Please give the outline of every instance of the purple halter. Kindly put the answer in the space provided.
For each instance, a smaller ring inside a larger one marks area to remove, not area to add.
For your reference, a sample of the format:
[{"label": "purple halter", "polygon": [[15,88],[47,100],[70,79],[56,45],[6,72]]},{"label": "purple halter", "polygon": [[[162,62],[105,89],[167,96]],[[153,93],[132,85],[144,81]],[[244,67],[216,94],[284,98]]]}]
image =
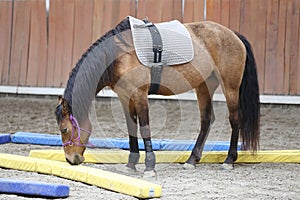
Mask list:
[{"label": "purple halter", "polygon": [[[70,140],[64,143],[63,144],[64,148],[66,146],[83,146],[88,147],[92,147],[96,146],[91,143],[89,141],[88,144],[82,144],[81,141],[81,133],[79,132],[83,131],[91,135],[91,132],[88,130],[81,128],[80,127],[78,122],[76,118],[71,114],[70,117],[70,119],[72,123],[72,134]],[[74,138],[75,134],[75,129],[77,129],[78,138]],[[74,143],[73,141],[74,139]]]}]

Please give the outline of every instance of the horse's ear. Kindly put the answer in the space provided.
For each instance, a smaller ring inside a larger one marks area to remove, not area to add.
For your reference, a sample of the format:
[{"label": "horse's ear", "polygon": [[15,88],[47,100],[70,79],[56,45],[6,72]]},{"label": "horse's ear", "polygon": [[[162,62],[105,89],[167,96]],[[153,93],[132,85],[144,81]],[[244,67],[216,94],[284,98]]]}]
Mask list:
[{"label": "horse's ear", "polygon": [[66,99],[65,100],[62,96],[58,96],[58,101],[61,106],[62,104],[62,112],[64,116],[68,114],[70,114],[70,110],[69,105]]},{"label": "horse's ear", "polygon": [[62,104],[62,99],[63,99],[61,95],[59,95],[58,98],[58,105]]}]

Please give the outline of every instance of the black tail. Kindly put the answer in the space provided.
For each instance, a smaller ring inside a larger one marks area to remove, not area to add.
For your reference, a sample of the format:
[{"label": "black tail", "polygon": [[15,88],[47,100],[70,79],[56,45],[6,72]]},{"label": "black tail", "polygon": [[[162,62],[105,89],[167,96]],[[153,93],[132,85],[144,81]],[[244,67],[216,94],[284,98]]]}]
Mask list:
[{"label": "black tail", "polygon": [[245,65],[245,68],[242,81],[239,92],[239,108],[240,128],[240,132],[243,144],[243,149],[248,150],[257,151],[259,147],[260,130],[260,110],[259,89],[256,65],[255,59],[253,54],[251,45],[244,36],[238,33],[235,33],[244,44],[246,48],[247,54]]}]

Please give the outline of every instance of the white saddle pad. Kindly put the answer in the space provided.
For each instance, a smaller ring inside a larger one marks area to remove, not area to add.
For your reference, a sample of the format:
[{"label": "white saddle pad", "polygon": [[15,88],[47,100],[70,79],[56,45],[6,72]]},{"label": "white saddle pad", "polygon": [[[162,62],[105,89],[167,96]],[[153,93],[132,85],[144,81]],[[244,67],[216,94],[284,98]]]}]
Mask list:
[{"label": "white saddle pad", "polygon": [[[194,55],[193,45],[190,34],[183,24],[176,20],[173,21],[155,24],[159,31],[161,36],[163,45],[162,58],[162,62],[164,66],[167,66],[181,64],[189,62],[193,59]],[[153,48],[153,44],[151,34],[148,28],[142,28],[137,26],[146,24],[141,20],[129,16],[130,24],[132,32],[134,46],[136,51],[137,56],[140,62],[144,65],[149,67],[153,66],[154,57]]]}]

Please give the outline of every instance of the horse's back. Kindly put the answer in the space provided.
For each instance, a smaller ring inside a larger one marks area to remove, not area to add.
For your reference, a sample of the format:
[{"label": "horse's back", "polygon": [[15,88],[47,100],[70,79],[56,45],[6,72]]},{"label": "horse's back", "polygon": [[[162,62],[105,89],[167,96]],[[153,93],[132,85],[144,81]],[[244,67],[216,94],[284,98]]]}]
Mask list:
[{"label": "horse's back", "polygon": [[212,21],[202,21],[200,22],[185,23],[184,26],[188,29],[190,33],[202,38],[209,38],[213,36],[220,38],[225,36],[231,38],[231,39],[236,38],[237,38],[234,32],[230,29],[222,25]]}]

